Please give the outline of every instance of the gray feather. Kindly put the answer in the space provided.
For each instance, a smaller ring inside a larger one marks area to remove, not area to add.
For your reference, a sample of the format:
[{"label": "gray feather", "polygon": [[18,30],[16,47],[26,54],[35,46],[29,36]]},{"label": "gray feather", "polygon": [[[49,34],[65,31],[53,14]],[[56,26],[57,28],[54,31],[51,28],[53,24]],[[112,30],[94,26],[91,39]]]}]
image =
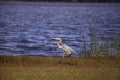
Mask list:
[{"label": "gray feather", "polygon": [[65,44],[63,45],[61,46],[63,46],[63,50],[68,54],[76,54],[76,53],[72,48]]}]

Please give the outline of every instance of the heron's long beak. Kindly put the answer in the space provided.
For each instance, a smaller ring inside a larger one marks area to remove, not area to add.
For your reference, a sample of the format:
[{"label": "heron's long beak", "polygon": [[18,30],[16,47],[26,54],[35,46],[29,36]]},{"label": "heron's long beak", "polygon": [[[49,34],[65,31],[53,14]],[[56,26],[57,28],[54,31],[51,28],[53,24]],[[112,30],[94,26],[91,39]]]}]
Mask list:
[{"label": "heron's long beak", "polygon": [[60,40],[57,38],[52,38],[52,40]]}]

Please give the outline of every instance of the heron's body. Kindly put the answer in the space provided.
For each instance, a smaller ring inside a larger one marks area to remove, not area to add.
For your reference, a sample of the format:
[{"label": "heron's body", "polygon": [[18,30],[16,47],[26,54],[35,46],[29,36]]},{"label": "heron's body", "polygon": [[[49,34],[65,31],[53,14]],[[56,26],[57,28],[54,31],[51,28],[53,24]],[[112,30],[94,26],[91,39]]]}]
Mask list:
[{"label": "heron's body", "polygon": [[76,52],[70,47],[65,44],[61,46],[64,48],[62,48],[65,54],[76,54]]},{"label": "heron's body", "polygon": [[59,40],[59,42],[57,42],[58,47],[64,51],[64,55],[66,54],[73,55],[71,54],[76,54],[76,53],[72,48],[65,44],[62,45],[62,41],[61,38],[53,38],[53,40]]}]

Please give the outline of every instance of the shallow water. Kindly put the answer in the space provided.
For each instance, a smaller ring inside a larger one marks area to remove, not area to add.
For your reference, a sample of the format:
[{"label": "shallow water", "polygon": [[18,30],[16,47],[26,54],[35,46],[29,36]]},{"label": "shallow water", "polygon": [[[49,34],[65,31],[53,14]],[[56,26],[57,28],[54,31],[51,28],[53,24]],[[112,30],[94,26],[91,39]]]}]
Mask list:
[{"label": "shallow water", "polygon": [[88,52],[90,52],[90,30],[91,26],[93,31],[94,29],[94,34],[98,36],[100,41],[111,41],[114,39],[112,38],[117,38],[118,41],[120,41],[120,4],[89,4],[61,3],[49,3],[21,2],[0,2],[0,54],[17,55],[36,55],[51,56],[62,55],[62,50],[58,49],[55,41],[51,40],[51,38],[55,37],[59,37],[63,39],[63,43],[64,43],[72,47],[79,55],[83,55],[83,34],[85,35],[87,46]]}]

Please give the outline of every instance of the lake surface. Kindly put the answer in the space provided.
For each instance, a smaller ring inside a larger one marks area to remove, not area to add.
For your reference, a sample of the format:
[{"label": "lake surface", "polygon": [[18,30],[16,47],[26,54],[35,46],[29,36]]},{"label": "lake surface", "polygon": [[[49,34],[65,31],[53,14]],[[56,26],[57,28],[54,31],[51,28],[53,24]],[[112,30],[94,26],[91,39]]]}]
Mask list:
[{"label": "lake surface", "polygon": [[64,43],[72,47],[79,55],[83,55],[83,50],[84,52],[83,46],[84,42],[83,35],[85,36],[85,40],[87,45],[88,54],[91,50],[90,45],[91,40],[90,37],[90,31],[92,28],[94,34],[98,37],[100,42],[108,42],[108,41],[112,42],[114,37],[115,38],[119,41],[120,41],[120,4],[90,4],[70,3],[54,3],[24,2],[0,2],[0,54],[15,55],[24,55],[28,56],[32,55],[53,56],[61,56],[63,51],[59,49],[56,44],[56,41],[51,40],[51,38],[55,37],[59,37],[63,39],[63,43]]}]

